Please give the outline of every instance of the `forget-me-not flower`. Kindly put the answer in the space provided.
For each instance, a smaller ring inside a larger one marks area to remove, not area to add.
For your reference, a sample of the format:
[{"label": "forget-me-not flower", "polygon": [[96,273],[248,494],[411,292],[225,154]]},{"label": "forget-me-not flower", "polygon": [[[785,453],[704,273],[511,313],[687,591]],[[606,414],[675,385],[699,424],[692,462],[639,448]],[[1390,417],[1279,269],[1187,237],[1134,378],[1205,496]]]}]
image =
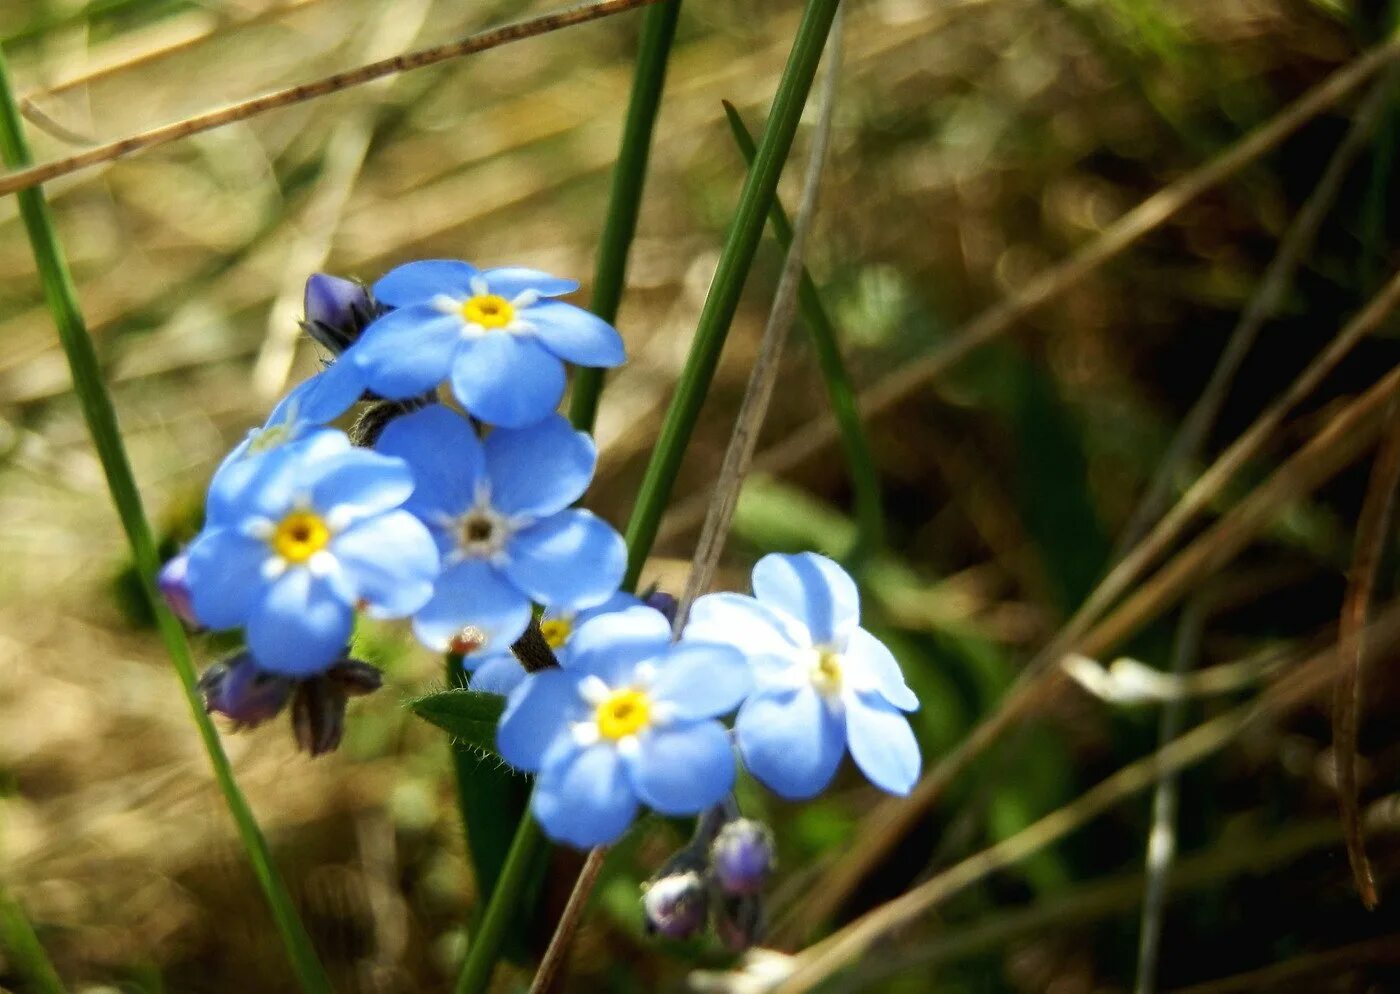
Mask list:
[{"label": "forget-me-not flower", "polygon": [[339,658],[351,634],[354,613],[358,607],[377,617],[404,617],[419,609],[431,596],[440,561],[431,535],[419,520],[401,507],[415,487],[413,477],[404,461],[351,446],[345,434],[323,429],[300,441],[285,444],[252,462],[249,477],[189,547],[187,577],[195,616],[207,627],[218,629],[246,626],[246,642],[261,669],[288,676],[305,676],[323,670]]},{"label": "forget-me-not flower", "polygon": [[694,814],[718,802],[732,787],[736,771],[728,732],[715,718],[733,709],[751,688],[751,675],[742,654],[730,646],[693,641],[681,644],[670,642],[670,627],[660,612],[635,606],[596,617],[574,630],[562,667],[533,673],[511,694],[496,735],[500,755],[517,768],[538,774],[533,803],[534,814],[549,837],[583,848],[613,842],[627,829],[642,803],[667,815]]},{"label": "forget-me-not flower", "polygon": [[756,563],[752,577],[753,598],[731,593],[713,593],[697,599],[682,638],[725,642],[744,650],[753,665],[757,688],[740,710],[734,727],[743,763],[754,776],[785,798],[800,799],[818,794],[832,778],[848,745],[857,765],[875,785],[894,794],[906,794],[918,779],[921,763],[916,741],[904,712],[919,706],[890,650],[859,625],[859,596],[853,579],[833,561],[811,552],[796,555],[770,554]]},{"label": "forget-me-not flower", "polygon": [[394,309],[376,320],[345,355],[363,372],[369,388],[389,400],[417,396],[448,380],[457,398],[472,416],[494,425],[520,428],[549,416],[559,404],[565,385],[564,361],[586,366],[614,367],[626,358],[621,338],[611,325],[581,308],[552,298],[575,291],[579,284],[535,270],[512,267],[483,270],[456,260],[425,260],[397,266],[373,285],[375,300]]},{"label": "forget-me-not flower", "polygon": [[444,652],[469,628],[473,648],[492,652],[506,649],[526,630],[533,601],[572,610],[597,605],[619,588],[627,556],[621,536],[605,522],[586,510],[571,507],[589,484],[597,458],[593,440],[557,415],[523,429],[496,429],[482,442],[465,418],[444,406],[434,405],[392,420],[375,444],[378,451],[404,459],[412,469],[418,485],[405,505],[429,527],[441,553],[443,568],[432,599],[413,616],[414,631],[427,647]]}]

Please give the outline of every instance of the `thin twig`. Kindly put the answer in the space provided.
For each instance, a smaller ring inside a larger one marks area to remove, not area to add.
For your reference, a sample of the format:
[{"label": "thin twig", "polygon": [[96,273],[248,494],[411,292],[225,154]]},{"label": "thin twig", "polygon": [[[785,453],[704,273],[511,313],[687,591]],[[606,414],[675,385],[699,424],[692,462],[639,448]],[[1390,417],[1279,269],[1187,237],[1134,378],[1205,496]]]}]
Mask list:
[{"label": "thin twig", "polygon": [[484,31],[446,44],[388,58],[307,83],[295,85],[268,94],[122,138],[71,156],[0,175],[0,197],[103,162],[113,160],[259,115],[364,84],[389,75],[410,71],[649,5],[660,0],[595,0],[584,4]]},{"label": "thin twig", "polygon": [[544,994],[549,990],[559,970],[563,965],[573,938],[605,860],[609,847],[599,846],[590,851],[579,873],[557,926],[551,938],[530,986],[528,994]]},{"label": "thin twig", "polygon": [[[1400,56],[1399,36],[1359,56],[1209,162],[1158,191],[1106,228],[1098,237],[1065,260],[1032,277],[1020,289],[954,331],[948,345],[891,373],[860,392],[860,413],[866,421],[875,418],[953,368],[975,350],[1013,329],[1019,320],[1067,292],[1163,224],[1196,199],[1274,149],[1314,117],[1332,108]],[[754,469],[776,475],[789,471],[839,438],[832,419],[820,416],[757,456]],[[661,537],[663,541],[699,525],[711,498],[703,491],[673,508]]]},{"label": "thin twig", "polygon": [[[1167,888],[1176,853],[1176,822],[1179,792],[1177,775],[1167,774],[1157,783],[1154,793],[1145,862],[1146,877],[1142,905],[1137,971],[1136,994],[1155,994],[1157,987],[1157,965]],[[1172,661],[1172,673],[1180,678],[1192,667],[1199,652],[1203,626],[1203,609],[1198,596],[1187,603],[1179,619]],[[1185,710],[1185,698],[1166,701],[1159,719],[1158,749],[1163,749],[1179,735]]]},{"label": "thin twig", "polygon": [[1378,569],[1389,535],[1397,485],[1400,481],[1400,395],[1393,395],[1389,405],[1389,425],[1384,442],[1376,457],[1357,525],[1353,558],[1339,625],[1339,635],[1344,663],[1335,686],[1332,710],[1334,760],[1336,764],[1338,798],[1350,866],[1363,905],[1374,910],[1380,899],[1364,843],[1358,800],[1357,765],[1357,743],[1364,683],[1365,627],[1370,608]]}]

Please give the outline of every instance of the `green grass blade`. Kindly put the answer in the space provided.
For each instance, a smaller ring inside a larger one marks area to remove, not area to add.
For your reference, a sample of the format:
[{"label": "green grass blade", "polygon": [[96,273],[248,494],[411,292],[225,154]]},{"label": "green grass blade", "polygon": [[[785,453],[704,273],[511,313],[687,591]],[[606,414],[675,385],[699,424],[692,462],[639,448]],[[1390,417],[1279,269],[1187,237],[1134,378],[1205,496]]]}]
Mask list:
[{"label": "green grass blade", "polygon": [[545,850],[547,843],[533,818],[523,817],[520,821],[497,883],[482,919],[481,924],[468,949],[466,960],[456,986],[456,994],[479,994],[486,989],[510,924],[515,917],[519,903],[528,890],[528,884],[537,855]]},{"label": "green grass blade", "polygon": [[634,589],[650,550],[735,312],[763,230],[838,4],[839,0],[808,0],[751,169],[748,173],[712,284],[701,312],[687,362],[678,381],[626,530],[630,559],[623,586]]},{"label": "green grass blade", "polygon": [[32,989],[40,994],[66,994],[66,989],[44,950],[32,925],[21,908],[7,893],[0,891],[0,941],[19,974],[27,980]]},{"label": "green grass blade", "polygon": [[[608,210],[598,248],[591,307],[595,315],[615,324],[624,286],[628,257],[635,233],[655,124],[680,10],[680,0],[669,0],[645,10],[632,89],[617,161],[613,173]],[[582,368],[575,373],[570,404],[570,419],[578,429],[592,432],[605,373],[604,369]]]},{"label": "green grass blade", "polygon": [[[803,324],[808,330],[824,382],[851,478],[855,516],[858,528],[855,545],[845,556],[854,564],[864,562],[884,544],[884,521],[879,474],[860,418],[854,386],[841,354],[834,326],[821,300],[818,290],[804,264],[799,287],[799,309]],[[754,140],[734,106],[725,100],[724,109],[737,145],[751,169],[757,152]],[[774,233],[784,252],[790,250],[793,234],[791,222],[780,200],[775,195],[770,215]]]},{"label": "green grass blade", "polygon": [[[104,471],[111,496],[131,548],[142,589],[154,613],[159,632],[172,660],[221,791],[235,821],[242,843],[267,899],[302,989],[313,994],[329,994],[331,987],[290,898],[275,869],[268,847],[236,782],[216,730],[197,689],[195,668],[183,630],[158,593],[154,580],[159,567],[157,547],[139,495],[112,404],[41,187],[18,192],[19,209],[31,244],[49,310],[53,316],[87,426]],[[9,168],[28,166],[31,159],[3,55],[0,51],[0,152]]]}]

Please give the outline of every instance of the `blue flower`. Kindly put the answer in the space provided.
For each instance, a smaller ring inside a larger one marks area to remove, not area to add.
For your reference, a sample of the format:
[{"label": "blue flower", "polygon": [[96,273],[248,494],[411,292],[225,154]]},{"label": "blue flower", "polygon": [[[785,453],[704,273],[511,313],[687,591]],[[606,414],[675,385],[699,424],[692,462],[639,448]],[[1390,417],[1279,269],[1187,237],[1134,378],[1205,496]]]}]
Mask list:
[{"label": "blue flower", "polygon": [[399,266],[372,287],[376,300],[395,309],[374,322],[346,355],[363,371],[369,388],[387,399],[404,399],[422,394],[448,379],[456,397],[472,416],[496,426],[523,427],[547,417],[557,407],[565,387],[564,361],[586,366],[613,367],[625,361],[621,337],[607,322],[577,307],[550,298],[575,291],[578,283],[521,267],[480,270],[462,261],[427,260]]},{"label": "blue flower", "polygon": [[427,647],[444,652],[460,639],[488,652],[506,649],[524,632],[530,620],[532,601],[572,610],[599,604],[617,589],[625,569],[626,551],[621,536],[590,512],[569,506],[583,494],[592,476],[597,454],[592,440],[557,415],[524,429],[496,429],[482,442],[464,417],[437,404],[392,420],[375,444],[378,451],[406,460],[418,483],[406,506],[430,528],[442,555],[443,569],[432,598],[414,617],[414,631]]},{"label": "blue flower", "polygon": [[247,645],[262,669],[282,675],[305,676],[323,670],[339,657],[350,635],[356,607],[376,617],[404,617],[428,602],[439,566],[438,552],[427,529],[401,506],[415,487],[409,468],[403,461],[352,447],[344,434],[324,429],[251,460],[248,478],[189,548],[187,577],[195,615],[205,626],[216,629],[246,626]]},{"label": "blue flower", "polygon": [[[348,362],[333,361],[322,370],[304,381],[287,394],[272,411],[263,427],[252,430],[225,458],[215,472],[210,482],[206,506],[206,520],[218,522],[239,505],[241,492],[256,475],[258,462],[261,457],[290,443],[304,440],[323,430],[324,426],[344,413],[359,400],[364,391],[363,378],[358,369]],[[342,447],[335,438],[344,436],[331,430],[324,435],[336,452]]]},{"label": "blue flower", "polygon": [[855,583],[836,563],[810,552],[797,555],[768,554],[756,564],[751,580],[755,598],[724,592],[698,598],[682,638],[725,642],[744,650],[754,667],[757,688],[738,713],[734,730],[745,767],[757,778],[785,798],[800,799],[816,795],[830,782],[848,745],[857,766],[876,786],[895,794],[907,794],[919,777],[921,762],[917,743],[904,713],[919,706],[890,650],[859,625],[859,601]]},{"label": "blue flower", "polygon": [[533,803],[534,814],[549,837],[583,848],[611,842],[627,830],[642,803],[666,815],[694,814],[720,801],[732,788],[736,769],[727,730],[715,718],[733,709],[751,688],[751,676],[741,653],[728,646],[698,642],[671,644],[669,625],[658,611],[634,607],[593,618],[574,632],[562,668],[533,673],[512,693],[498,728],[497,743],[503,759],[522,770],[538,773]]}]

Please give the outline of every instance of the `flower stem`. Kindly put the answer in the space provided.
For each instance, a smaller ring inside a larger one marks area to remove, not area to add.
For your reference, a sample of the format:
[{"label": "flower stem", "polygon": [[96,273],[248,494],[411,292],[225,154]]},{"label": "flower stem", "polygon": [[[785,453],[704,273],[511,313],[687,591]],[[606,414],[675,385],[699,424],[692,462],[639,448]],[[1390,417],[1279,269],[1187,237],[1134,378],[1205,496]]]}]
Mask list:
[{"label": "flower stem", "polygon": [[468,949],[465,961],[456,986],[456,994],[478,994],[485,990],[519,901],[524,895],[536,854],[544,849],[546,841],[535,821],[527,815],[521,818],[496,886],[492,892],[479,928]]},{"label": "flower stem", "polygon": [[[859,413],[854,386],[841,354],[834,327],[812,278],[804,265],[798,291],[800,314],[810,336],[821,374],[825,382],[851,480],[857,525],[857,539],[847,558],[855,564],[865,561],[883,545],[884,526],[880,480]],[[726,101],[724,107],[737,145],[751,168],[756,154],[754,140],[734,106]],[[794,230],[780,200],[775,196],[770,215],[774,235],[785,252],[790,251]]]},{"label": "flower stem", "polygon": [[627,529],[629,561],[623,587],[634,589],[656,536],[659,523],[711,381],[771,206],[836,10],[840,0],[808,0],[763,133],[701,314],[686,365],[681,373],[644,478]]},{"label": "flower stem", "polygon": [[0,890],[0,940],[20,975],[27,979],[33,990],[42,994],[66,994],[66,989],[43,948],[30,922],[17,902],[9,895]]},{"label": "flower stem", "polygon": [[[183,630],[156,590],[155,577],[161,563],[120,434],[115,411],[77,301],[77,295],[41,188],[35,187],[18,192],[19,209],[31,244],[49,310],[53,316],[83,414],[107,479],[108,488],[129,543],[142,590],[151,607],[212,766],[217,784],[235,821],[244,848],[268,902],[300,985],[309,994],[328,994],[332,988],[273,863],[269,849],[236,782],[216,730],[197,689],[195,669]],[[10,168],[21,168],[31,161],[3,55],[0,51],[0,153]]]},{"label": "flower stem", "polygon": [[[592,312],[610,323],[615,323],[625,282],[627,262],[636,227],[649,158],[652,136],[658,113],[671,47],[675,36],[681,0],[668,0],[647,9],[643,18],[638,55],[622,139],[614,171],[606,218],[598,247],[591,305]],[[576,428],[592,432],[605,373],[601,368],[581,368],[575,375],[570,405],[570,418]]]}]

